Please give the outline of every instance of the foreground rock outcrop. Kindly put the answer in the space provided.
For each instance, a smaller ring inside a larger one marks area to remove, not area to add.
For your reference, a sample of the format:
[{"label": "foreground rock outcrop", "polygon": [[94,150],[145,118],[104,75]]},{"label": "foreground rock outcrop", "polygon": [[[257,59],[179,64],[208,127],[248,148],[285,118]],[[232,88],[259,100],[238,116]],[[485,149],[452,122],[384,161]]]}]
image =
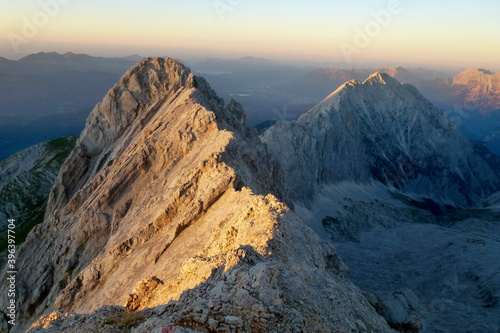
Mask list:
[{"label": "foreground rock outcrop", "polygon": [[[12,330],[19,333],[45,314],[31,329],[76,332],[99,329],[103,331],[130,330],[130,326],[139,326],[138,331],[147,332],[163,327],[174,326],[205,332],[245,331],[249,332],[290,331],[390,331],[389,327],[368,302],[359,289],[343,277],[344,265],[331,246],[321,240],[285,203],[288,196],[280,172],[253,131],[246,125],[242,107],[234,102],[224,105],[204,80],[191,74],[189,70],[176,60],[156,58],[143,60],[129,71],[92,112],[74,150],[63,166],[51,194],[44,222],[34,229],[18,253],[18,324]],[[122,325],[123,309],[145,315]],[[70,313],[87,314],[97,310],[96,314],[83,316]],[[121,306],[108,311],[104,306]]]}]

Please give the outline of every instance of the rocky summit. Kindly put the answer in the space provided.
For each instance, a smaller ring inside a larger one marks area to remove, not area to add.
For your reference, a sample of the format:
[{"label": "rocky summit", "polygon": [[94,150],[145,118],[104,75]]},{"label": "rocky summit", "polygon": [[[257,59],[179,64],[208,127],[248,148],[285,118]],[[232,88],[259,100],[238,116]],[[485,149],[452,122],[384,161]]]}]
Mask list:
[{"label": "rocky summit", "polygon": [[[44,221],[32,231],[18,253],[17,293],[18,297],[17,324],[11,331],[81,332],[86,331],[113,332],[120,331],[143,332],[298,332],[302,331],[345,332],[390,332],[389,324],[373,308],[359,289],[344,277],[345,266],[330,244],[322,240],[292,211],[284,175],[252,129],[246,125],[242,107],[233,101],[225,105],[202,78],[196,77],[180,63],[172,59],[150,58],[142,61],[128,71],[93,110],[75,147],[61,169],[51,193]],[[2,297],[1,306],[6,309],[6,299]]]}]

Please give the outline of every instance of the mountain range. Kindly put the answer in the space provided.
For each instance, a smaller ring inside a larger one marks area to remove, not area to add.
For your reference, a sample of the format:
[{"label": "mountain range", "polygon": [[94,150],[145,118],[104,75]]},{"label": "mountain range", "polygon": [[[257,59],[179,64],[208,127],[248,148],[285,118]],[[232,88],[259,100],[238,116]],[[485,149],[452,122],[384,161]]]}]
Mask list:
[{"label": "mountain range", "polygon": [[40,53],[27,56],[17,61],[0,58],[0,99],[2,103],[0,107],[0,160],[4,159],[13,154],[32,145],[69,134],[78,134],[83,130],[86,118],[93,107],[114,84],[135,62],[131,60],[94,57],[69,53],[64,54],[52,53]]},{"label": "mountain range", "polygon": [[[232,61],[221,59],[190,59],[192,69],[209,81],[218,95],[226,99],[234,99],[243,105],[249,124],[256,125],[264,121],[289,120],[295,119],[316,105],[326,96],[346,82],[353,79],[363,81],[375,72],[387,73],[401,82],[415,85],[424,96],[458,122],[464,134],[472,139],[487,142],[492,150],[498,153],[500,145],[500,122],[494,104],[497,93],[490,89],[487,98],[481,95],[485,88],[474,90],[473,85],[458,85],[464,80],[463,73],[453,79],[458,72],[441,71],[422,68],[385,67],[332,69],[318,68],[321,64],[288,63],[250,57],[245,57]],[[103,58],[69,52],[65,54],[41,52],[16,61],[0,58],[0,97],[3,102],[0,112],[0,160],[5,158],[31,145],[68,134],[78,134],[83,130],[86,118],[93,107],[101,98],[140,57],[136,55],[123,58]],[[475,91],[474,96],[465,96],[466,90]],[[495,86],[493,78],[490,85]]]},{"label": "mountain range", "polygon": [[363,81],[375,72],[386,73],[401,82],[414,85],[422,95],[458,123],[463,133],[471,139],[487,142],[490,149],[496,153],[500,153],[500,112],[500,93],[498,79],[500,74],[493,74],[487,70],[470,68],[450,78],[448,73],[436,71],[412,69],[411,70],[398,66],[369,69],[348,68],[344,69],[317,69],[285,84],[282,89],[317,100],[323,98],[349,80],[358,80]]},{"label": "mountain range", "polygon": [[500,297],[499,261],[495,259],[500,253],[498,234],[496,199],[483,199],[499,191],[499,162],[485,158],[492,155],[487,148],[465,138],[456,125],[422,96],[413,86],[400,83],[387,74],[375,73],[364,81],[349,81],[296,121],[279,121],[260,136],[283,171],[285,186],[294,203],[295,211],[322,238],[332,241],[341,257],[350,268],[346,276],[364,289],[368,300],[393,328],[406,332],[475,332],[495,332],[500,326],[500,317],[497,313]]},{"label": "mountain range", "polygon": [[[170,59],[146,59],[130,70],[92,112],[74,150],[62,168],[50,197],[45,221],[32,232],[19,252],[18,268],[33,273],[19,276],[20,321],[27,324],[56,309],[88,313],[107,305],[124,305],[129,312],[163,305],[164,314],[152,316],[143,325],[187,327],[204,331],[242,327],[246,330],[282,330],[287,328],[317,330],[344,329],[361,326],[388,332],[388,326],[367,303],[359,290],[341,277],[342,263],[331,246],[324,243],[309,229],[278,199],[281,195],[279,170],[274,171],[263,145],[245,122],[241,106],[233,102],[224,105],[203,79],[193,76],[182,64]],[[73,331],[82,330],[88,322],[84,320]],[[326,314],[324,319],[316,320],[318,310]],[[106,319],[121,312],[115,309]],[[332,302],[348,306],[344,307],[331,306]]]},{"label": "mountain range", "polygon": [[302,332],[346,332],[495,331],[500,328],[500,278],[498,226],[500,179],[498,160],[484,145],[470,141],[459,131],[459,127],[412,86],[401,83],[386,73],[373,73],[364,79],[346,82],[296,121],[279,121],[259,136],[246,122],[243,106],[233,100],[226,104],[202,77],[195,76],[181,62],[172,59],[146,58],[131,68],[93,109],[77,142],[61,169],[51,190],[43,223],[35,227],[17,253],[18,322],[12,331],[38,331],[165,332]]},{"label": "mountain range", "polygon": [[263,139],[273,156],[280,156],[279,160],[286,175],[286,184],[293,198],[306,203],[312,198],[321,184],[348,181],[364,182],[373,179],[403,191],[427,196],[437,202],[455,204],[466,207],[481,197],[498,191],[499,177],[482,158],[475,153],[473,144],[461,134],[456,125],[424,98],[413,86],[402,84],[387,74],[375,73],[363,82],[355,80],[346,83],[315,107],[295,121],[289,122],[280,121],[263,134]]}]

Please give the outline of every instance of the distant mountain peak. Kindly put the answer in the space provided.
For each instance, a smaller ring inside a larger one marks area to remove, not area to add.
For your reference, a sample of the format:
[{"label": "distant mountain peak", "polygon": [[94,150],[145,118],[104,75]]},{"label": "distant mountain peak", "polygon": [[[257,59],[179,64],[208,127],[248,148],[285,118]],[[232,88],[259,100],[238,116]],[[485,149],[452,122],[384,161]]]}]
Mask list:
[{"label": "distant mountain peak", "polygon": [[272,60],[265,58],[250,56],[246,56],[238,59],[238,60],[243,61],[266,61],[264,62],[272,61]]},{"label": "distant mountain peak", "polygon": [[[261,135],[273,156],[279,156],[285,175],[285,183],[294,200],[308,204],[322,185],[345,181],[380,181],[387,185],[420,195],[432,192],[433,200],[440,202],[452,202],[459,206],[468,206],[484,193],[490,193],[500,187],[500,180],[481,158],[474,153],[472,145],[458,130],[456,126],[418,92],[413,86],[401,83],[387,74],[376,72],[362,83],[357,80],[347,82],[319,104],[294,122],[279,122]],[[428,172],[431,170],[442,170],[439,172]]]},{"label": "distant mountain peak", "polygon": [[392,85],[390,86],[397,85],[402,85],[400,82],[395,79],[390,75],[386,73],[375,72],[369,76],[367,80],[362,83],[365,84],[377,84]]},{"label": "distant mountain peak", "polygon": [[463,71],[456,76],[454,77],[457,78],[470,78],[479,76],[484,75],[489,75],[487,76],[494,75],[494,74],[487,69],[483,68],[476,69],[471,67]]},{"label": "distant mountain peak", "polygon": [[127,57],[123,57],[121,58],[129,61],[133,61],[137,62],[142,60],[145,57],[143,57],[138,54],[132,54],[134,55],[125,56]]},{"label": "distant mountain peak", "polygon": [[455,89],[454,94],[469,105],[473,105],[480,113],[487,114],[495,110],[500,109],[500,73],[495,74],[486,69],[480,69],[470,68],[456,75],[452,81],[452,87]]},{"label": "distant mountain peak", "polygon": [[50,59],[58,59],[62,57],[62,55],[56,52],[39,52],[37,53],[31,54],[27,56],[20,59],[19,61],[23,62],[24,61],[33,61],[33,60],[37,61],[42,60],[42,61]]}]

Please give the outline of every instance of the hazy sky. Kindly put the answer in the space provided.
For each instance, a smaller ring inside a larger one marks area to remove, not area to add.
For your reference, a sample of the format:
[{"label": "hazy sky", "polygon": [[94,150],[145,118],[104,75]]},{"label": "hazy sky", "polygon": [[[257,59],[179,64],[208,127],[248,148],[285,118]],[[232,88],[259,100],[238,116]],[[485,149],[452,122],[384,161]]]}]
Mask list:
[{"label": "hazy sky", "polygon": [[471,1],[431,0],[344,1],[330,0],[305,1],[279,0],[144,0],[140,1],[124,0],[22,0],[18,1],[0,0],[2,4],[0,15],[0,55],[13,59],[38,51],[74,52],[108,56],[123,56],[137,53],[143,56],[162,55],[187,58],[197,56],[237,57],[254,56],[279,59],[318,60],[336,62],[369,63],[460,66],[465,67],[488,67],[493,70],[500,70],[500,0]]}]

